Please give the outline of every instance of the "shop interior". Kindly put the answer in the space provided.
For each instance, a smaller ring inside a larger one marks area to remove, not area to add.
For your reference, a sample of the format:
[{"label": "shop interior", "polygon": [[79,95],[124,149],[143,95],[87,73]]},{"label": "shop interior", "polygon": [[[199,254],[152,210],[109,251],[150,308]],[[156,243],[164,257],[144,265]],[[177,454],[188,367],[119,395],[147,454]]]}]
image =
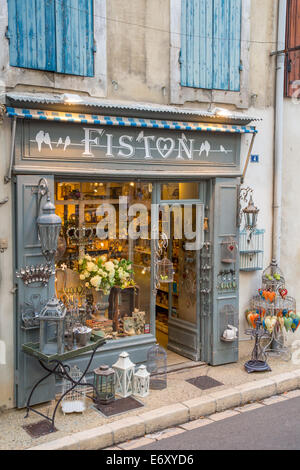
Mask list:
[{"label": "shop interior", "polygon": [[[155,300],[151,302],[153,291],[151,284],[151,271],[155,262],[151,240],[151,207],[154,185],[147,182],[130,182],[64,181],[55,182],[55,199],[56,213],[62,218],[62,227],[56,255],[56,294],[78,318],[81,324],[85,323],[109,341],[126,337],[151,333],[151,308],[155,310],[156,337],[159,344],[168,351],[168,365],[184,363],[188,359],[168,350],[168,318],[177,318],[196,324],[197,304],[196,274],[197,260],[197,252],[185,250],[186,239],[178,239],[176,231],[183,223],[182,208],[178,207],[169,214],[162,205],[159,217],[159,230],[162,231],[165,216],[171,218],[171,228],[167,245],[162,249],[161,257],[171,262],[173,271],[172,279],[163,279],[156,285],[157,293]],[[170,183],[161,185],[161,201],[173,201],[198,199],[198,183]],[[95,278],[100,282],[99,277],[108,275],[111,283],[118,281],[104,292],[97,289]],[[123,288],[120,288],[119,270],[123,260],[129,261],[126,274],[121,268]],[[131,206],[140,204],[147,208],[147,216],[136,208],[135,214],[131,215]],[[138,236],[128,237],[128,229]],[[195,212],[192,217],[195,224]],[[92,284],[95,280],[95,289]]]}]

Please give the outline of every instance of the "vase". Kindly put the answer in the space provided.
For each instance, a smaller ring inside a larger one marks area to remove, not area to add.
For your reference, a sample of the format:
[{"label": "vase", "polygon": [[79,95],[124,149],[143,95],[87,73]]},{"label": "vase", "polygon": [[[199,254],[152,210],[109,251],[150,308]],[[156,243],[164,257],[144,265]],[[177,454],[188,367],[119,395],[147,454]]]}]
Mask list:
[{"label": "vase", "polygon": [[107,310],[109,306],[109,297],[110,293],[106,294],[102,291],[96,291],[94,288],[92,291],[93,298],[93,302],[95,309],[97,313],[96,315],[99,320],[104,319],[102,320],[107,319],[105,315]]}]

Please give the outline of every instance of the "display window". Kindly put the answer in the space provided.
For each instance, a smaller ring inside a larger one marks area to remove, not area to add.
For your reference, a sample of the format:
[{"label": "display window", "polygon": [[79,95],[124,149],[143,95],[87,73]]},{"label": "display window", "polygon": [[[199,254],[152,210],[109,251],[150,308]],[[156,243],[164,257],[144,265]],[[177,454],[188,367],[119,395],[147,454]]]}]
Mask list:
[{"label": "display window", "polygon": [[93,331],[109,340],[116,340],[124,337],[150,334],[151,257],[151,213],[152,187],[151,183],[83,181],[57,181],[55,185],[55,199],[56,213],[62,218],[62,227],[56,257],[56,294],[66,304],[69,314],[68,318],[74,329],[74,322],[79,328],[85,326],[91,327]]}]

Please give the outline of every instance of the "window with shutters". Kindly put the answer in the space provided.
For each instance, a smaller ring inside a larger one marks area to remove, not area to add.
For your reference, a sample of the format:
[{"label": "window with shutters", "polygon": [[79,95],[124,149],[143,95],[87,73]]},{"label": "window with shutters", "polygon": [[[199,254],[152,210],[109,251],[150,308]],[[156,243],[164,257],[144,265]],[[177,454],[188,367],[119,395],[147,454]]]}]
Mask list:
[{"label": "window with shutters", "polygon": [[171,102],[179,104],[189,101],[211,102],[233,104],[240,108],[247,108],[249,104],[249,78],[250,56],[249,47],[251,23],[251,0],[170,0],[171,32],[171,50],[170,54],[171,70]]},{"label": "window with shutters", "polygon": [[49,71],[65,74],[94,77],[94,39],[93,0],[8,0],[8,25],[7,36],[9,40],[10,66]]},{"label": "window with shutters", "polygon": [[240,91],[240,71],[241,65],[240,61],[241,37],[241,6],[242,0],[181,0],[181,7],[181,85],[190,87],[236,91]]},{"label": "window with shutters", "polygon": [[[300,0],[288,0],[287,5],[287,15],[286,38],[286,48],[288,52],[286,58],[286,69],[285,92],[286,96],[291,97],[296,95],[299,96],[300,74]],[[292,50],[299,48],[299,50]],[[299,81],[299,83],[295,82]]]}]

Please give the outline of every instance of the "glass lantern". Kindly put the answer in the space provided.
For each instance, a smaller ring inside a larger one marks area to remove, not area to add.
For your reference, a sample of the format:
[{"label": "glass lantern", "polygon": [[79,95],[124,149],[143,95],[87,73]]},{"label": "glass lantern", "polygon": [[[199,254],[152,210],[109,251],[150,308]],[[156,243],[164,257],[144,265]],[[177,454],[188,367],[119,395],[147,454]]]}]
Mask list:
[{"label": "glass lantern", "polygon": [[157,261],[157,268],[158,282],[161,283],[173,283],[174,279],[174,268],[173,263],[166,257],[161,260]]},{"label": "glass lantern", "polygon": [[94,370],[94,400],[98,405],[98,403],[106,405],[114,401],[115,399],[115,374],[114,370],[110,368],[106,365],[102,365],[97,369]]},{"label": "glass lantern", "polygon": [[64,343],[65,327],[64,329],[65,318],[67,310],[63,303],[55,297],[48,301],[46,305],[39,314],[40,328],[40,351],[47,355],[64,354]]},{"label": "glass lantern", "polygon": [[245,219],[245,229],[251,233],[253,233],[256,228],[259,210],[254,204],[252,196],[251,195],[248,206],[244,209],[243,210],[244,215]]},{"label": "glass lantern", "polygon": [[133,377],[135,369],[135,364],[132,363],[127,352],[122,352],[119,357],[118,361],[112,366],[115,372],[115,392],[122,397],[125,398],[132,395],[133,391]]},{"label": "glass lantern", "polygon": [[137,371],[134,375],[133,388],[133,394],[136,396],[143,398],[148,396],[149,394],[150,382],[150,374],[147,370],[145,365],[141,365]]},{"label": "glass lantern", "polygon": [[57,248],[59,235],[61,227],[62,222],[60,217],[55,214],[55,206],[51,202],[48,194],[47,201],[42,210],[42,215],[39,216],[37,220],[39,238],[40,238],[42,252],[47,261],[50,263],[53,261]]}]

